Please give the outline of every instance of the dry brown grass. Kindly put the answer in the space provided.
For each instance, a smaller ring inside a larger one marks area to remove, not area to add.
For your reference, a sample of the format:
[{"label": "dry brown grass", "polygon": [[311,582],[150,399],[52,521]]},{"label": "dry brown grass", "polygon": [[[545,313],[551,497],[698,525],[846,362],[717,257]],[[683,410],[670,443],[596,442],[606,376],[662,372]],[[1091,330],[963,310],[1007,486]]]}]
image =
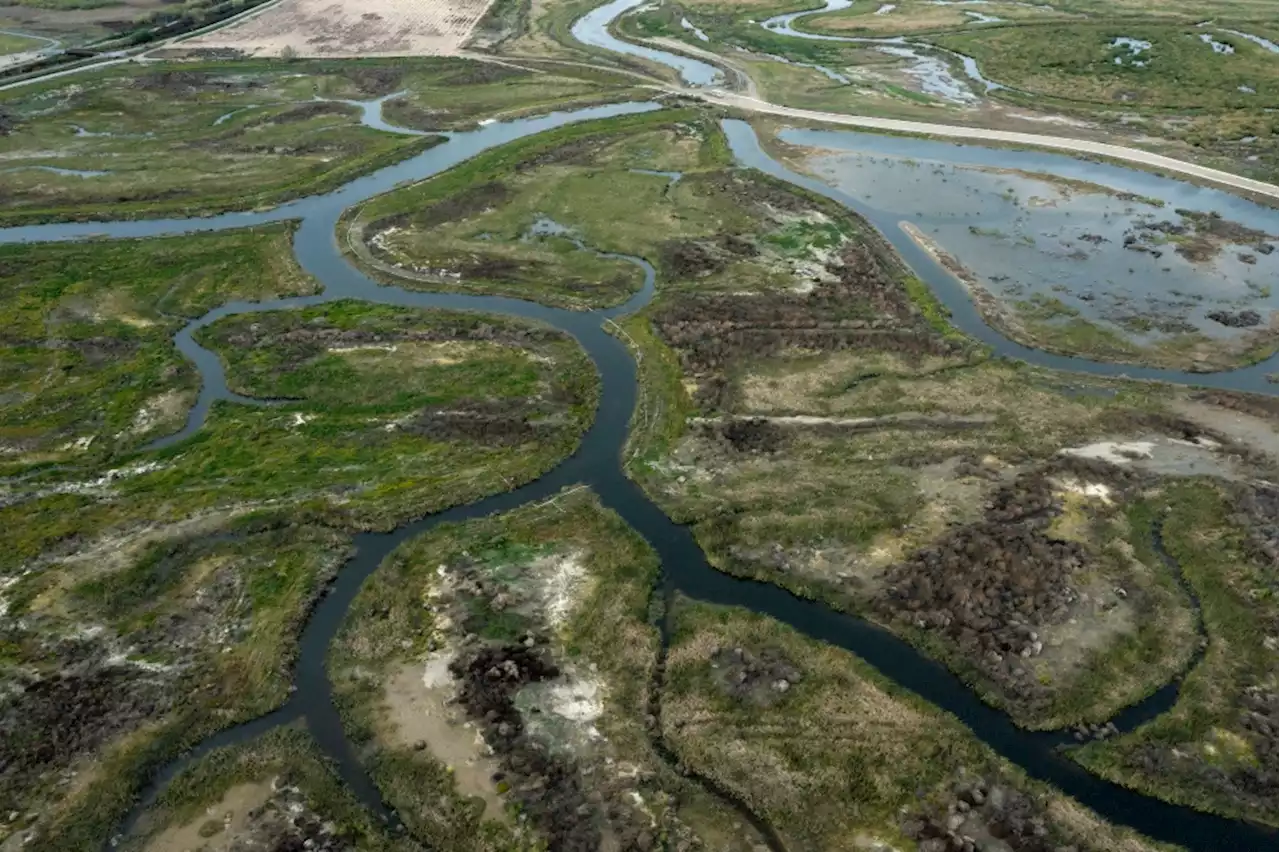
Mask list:
[{"label": "dry brown grass", "polygon": [[[894,809],[906,800],[904,792],[918,781],[927,783],[952,769],[927,756],[940,741],[955,739],[953,753],[980,759],[980,753],[956,725],[949,725],[911,703],[892,696],[873,681],[850,654],[810,640],[760,616],[681,601],[677,611],[679,635],[669,657],[662,720],[666,739],[684,762],[733,791],[774,826],[793,848],[855,849],[867,835],[893,844],[898,838]],[[733,698],[722,691],[711,667],[714,650],[735,647],[776,650],[804,672],[801,679],[768,707]]]},{"label": "dry brown grass", "polygon": [[741,384],[741,409],[753,413],[805,412],[830,415],[848,410],[847,388],[864,377],[890,375],[901,376],[922,375],[956,362],[952,359],[927,355],[911,363],[895,353],[885,352],[837,352],[818,358],[797,358],[777,361],[768,368],[751,372],[744,377]]}]

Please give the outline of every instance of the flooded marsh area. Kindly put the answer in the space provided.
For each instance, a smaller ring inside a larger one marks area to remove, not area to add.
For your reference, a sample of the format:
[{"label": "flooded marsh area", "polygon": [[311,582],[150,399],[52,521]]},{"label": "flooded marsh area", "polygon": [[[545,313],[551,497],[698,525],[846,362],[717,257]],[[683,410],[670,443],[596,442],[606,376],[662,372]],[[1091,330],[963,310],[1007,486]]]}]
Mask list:
[{"label": "flooded marsh area", "polygon": [[1273,210],[1137,172],[1076,161],[1070,169],[1060,169],[1062,157],[971,148],[956,157],[954,146],[917,140],[892,140],[842,132],[783,130],[781,141],[805,147],[804,168],[870,207],[882,228],[902,228],[964,282],[986,315],[1053,348],[1104,352],[1109,360],[1144,361],[1205,370],[1259,358],[1274,348],[1276,287],[1280,269]]}]

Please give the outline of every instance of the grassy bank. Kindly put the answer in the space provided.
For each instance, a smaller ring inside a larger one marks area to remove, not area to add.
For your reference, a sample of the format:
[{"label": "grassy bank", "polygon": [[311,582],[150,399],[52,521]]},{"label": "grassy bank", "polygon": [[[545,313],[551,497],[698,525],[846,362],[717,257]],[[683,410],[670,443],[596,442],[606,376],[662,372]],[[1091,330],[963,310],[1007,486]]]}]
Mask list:
[{"label": "grassy bank", "polygon": [[[365,748],[373,777],[420,841],[449,849],[529,848],[602,829],[604,837],[678,840],[707,830],[737,836],[721,806],[666,767],[652,749],[645,719],[658,647],[647,613],[658,566],[646,544],[585,490],[573,490],[544,503],[486,519],[436,529],[401,546],[363,588],[344,625],[330,663],[348,732]],[[503,654],[524,673],[513,695],[488,707],[500,721],[473,715],[474,684],[466,678],[476,658],[498,661]],[[555,664],[557,674],[537,673],[524,648]],[[574,710],[562,703],[568,694],[584,697]],[[638,805],[648,815],[635,825]],[[539,785],[538,775],[556,782]]]},{"label": "grassy bank", "polygon": [[1096,773],[1159,798],[1236,818],[1247,818],[1275,826],[1276,816],[1271,793],[1275,785],[1276,748],[1266,729],[1275,719],[1275,589],[1268,577],[1271,568],[1247,551],[1245,533],[1233,519],[1235,510],[1226,494],[1209,482],[1191,482],[1168,487],[1158,498],[1167,508],[1164,543],[1200,600],[1209,642],[1204,658],[1182,685],[1175,708],[1129,735],[1088,746],[1074,753],[1077,760]]},{"label": "grassy bank", "polygon": [[[675,632],[664,683],[662,726],[678,758],[733,791],[776,828],[788,848],[862,849],[877,843],[902,848],[953,832],[970,837],[997,836],[1012,849],[1034,848],[1041,843],[1097,848],[1154,849],[1154,844],[1109,827],[1071,801],[1026,780],[977,742],[960,723],[893,686],[855,656],[805,638],[783,626],[740,609],[712,606],[681,599],[675,610]],[[1017,813],[1018,828],[1010,828],[1009,813]]]},{"label": "grassy bank", "polygon": [[[388,120],[427,130],[467,128],[486,118],[631,98],[630,83],[587,69],[540,73],[450,58],[391,62],[384,60],[191,62],[114,67],[92,75],[20,88],[0,95],[13,126],[0,142],[6,161],[0,184],[8,202],[0,223],[11,224],[68,219],[119,219],[163,214],[188,216],[269,206],[293,198],[327,192],[361,174],[401,161],[441,141],[439,137],[413,138],[362,127],[358,107],[315,98],[362,100],[403,92],[385,106]],[[91,176],[52,173],[37,166],[87,171]]]},{"label": "grassy bank", "polygon": [[223,359],[229,385],[251,395],[291,399],[272,408],[218,403],[192,439],[154,454],[139,454],[142,444],[184,423],[199,379],[170,342],[185,321],[231,299],[251,300],[315,290],[288,252],[290,227],[139,241],[4,247],[0,254],[11,361],[26,367],[9,372],[4,440],[9,450],[0,523],[13,532],[0,565],[2,603],[9,620],[0,641],[0,679],[9,697],[0,706],[6,736],[0,788],[6,811],[32,815],[7,824],[5,833],[32,837],[27,849],[59,850],[99,849],[147,776],[204,737],[275,708],[287,698],[296,638],[304,616],[347,555],[351,529],[394,526],[407,518],[505,490],[534,478],[572,451],[594,412],[598,388],[592,364],[568,337],[536,324],[451,312],[394,309],[348,302],[223,319],[201,330],[199,338]]}]

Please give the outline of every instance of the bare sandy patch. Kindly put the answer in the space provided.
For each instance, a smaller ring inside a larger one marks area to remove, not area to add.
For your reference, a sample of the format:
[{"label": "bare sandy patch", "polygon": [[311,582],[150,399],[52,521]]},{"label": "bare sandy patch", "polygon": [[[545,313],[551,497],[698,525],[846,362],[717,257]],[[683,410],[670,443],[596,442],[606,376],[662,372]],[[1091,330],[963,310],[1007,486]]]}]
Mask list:
[{"label": "bare sandy patch", "polygon": [[1235,461],[1221,452],[1221,444],[1206,436],[1197,437],[1193,440],[1175,439],[1164,435],[1152,434],[1127,439],[1105,440],[1081,446],[1064,448],[1061,453],[1088,459],[1098,459],[1121,467],[1134,467],[1160,475],[1183,476],[1209,475],[1238,480],[1247,478],[1247,472]]},{"label": "bare sandy patch", "polygon": [[1170,404],[1171,410],[1205,428],[1218,432],[1239,443],[1272,456],[1277,454],[1278,437],[1274,418],[1269,420],[1241,412],[1227,409],[1194,400],[1176,400]]},{"label": "bare sandy patch", "polygon": [[561,676],[555,680],[532,683],[524,687],[516,697],[516,705],[525,719],[529,734],[547,745],[552,750],[584,757],[605,739],[596,725],[603,714],[607,697],[607,689],[604,681],[593,672],[567,665]]},{"label": "bare sandy patch", "polygon": [[431,656],[424,667],[421,663],[404,663],[393,669],[387,681],[384,698],[387,741],[395,745],[429,750],[434,757],[450,768],[460,794],[481,797],[485,804],[484,817],[490,819],[502,819],[504,815],[503,803],[491,779],[499,767],[478,729],[465,720],[461,711],[455,711],[446,703],[454,693],[453,681],[448,671],[449,654],[439,653]]},{"label": "bare sandy patch", "polygon": [[273,794],[274,780],[236,785],[229,789],[220,800],[185,823],[167,828],[148,843],[146,852],[195,852],[200,849],[215,852],[228,849],[245,828],[251,811],[265,804]]},{"label": "bare sandy patch", "polygon": [[408,0],[363,0],[359,3],[336,0],[286,0],[261,14],[184,43],[187,47],[235,49],[252,56],[279,56],[286,51],[300,57],[419,56],[456,56],[493,0],[431,0],[425,3]]},{"label": "bare sandy patch", "polygon": [[355,367],[380,368],[389,362],[401,367],[414,366],[453,365],[477,358],[491,357],[523,350],[486,342],[436,341],[399,341],[395,343],[383,343],[329,348],[328,353],[340,355]]},{"label": "bare sandy patch", "polygon": [[538,581],[537,591],[548,624],[553,627],[560,627],[571,617],[579,602],[587,595],[589,580],[586,563],[581,553],[576,552],[566,555],[555,555],[536,560],[529,567]]},{"label": "bare sandy patch", "polygon": [[128,430],[128,434],[137,435],[145,433],[161,425],[178,424],[184,421],[188,410],[194,402],[194,393],[180,390],[170,390],[147,399],[135,415],[134,419]]}]

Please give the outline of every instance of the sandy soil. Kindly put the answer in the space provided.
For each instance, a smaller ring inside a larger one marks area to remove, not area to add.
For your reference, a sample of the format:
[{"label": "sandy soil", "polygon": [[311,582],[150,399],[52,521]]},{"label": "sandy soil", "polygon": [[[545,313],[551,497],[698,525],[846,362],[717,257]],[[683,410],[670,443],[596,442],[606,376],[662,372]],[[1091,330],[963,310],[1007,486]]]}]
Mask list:
[{"label": "sandy soil", "polygon": [[12,54],[0,55],[0,70],[13,66],[19,66],[34,62],[40,59],[43,55],[43,51],[35,50]]},{"label": "sandy soil", "polygon": [[299,57],[416,56],[455,56],[493,0],[364,0],[358,3],[341,0],[286,0],[259,15],[184,43],[184,47],[235,49],[254,56],[278,56],[288,48]]},{"label": "sandy soil", "polygon": [[[241,784],[233,787],[216,803],[186,823],[169,827],[154,838],[147,846],[147,852],[193,852],[197,850],[225,850],[242,831],[247,821],[249,812],[265,803],[272,796],[272,782],[268,780],[256,783]],[[201,829],[210,822],[220,826],[219,830],[211,836],[202,836]]]},{"label": "sandy soil", "polygon": [[477,730],[452,713],[445,702],[455,692],[447,669],[448,656],[437,655],[424,666],[420,663],[406,663],[393,670],[388,678],[384,698],[387,715],[387,736],[394,745],[415,748],[422,744],[438,760],[451,767],[459,792],[468,796],[478,796],[485,801],[485,819],[503,819],[503,803],[490,776],[499,769],[498,761],[486,755],[486,748]]},{"label": "sandy soil", "polygon": [[1170,405],[1174,412],[1209,429],[1215,430],[1244,445],[1273,457],[1277,455],[1278,438],[1275,422],[1266,420],[1246,414],[1191,400],[1179,400]]},{"label": "sandy soil", "polygon": [[1133,467],[1164,476],[1187,476],[1208,475],[1233,480],[1249,479],[1249,472],[1228,456],[1222,454],[1218,443],[1206,437],[1199,438],[1197,443],[1157,434],[1107,440],[1079,447],[1063,448],[1062,453],[1088,459],[1099,459],[1116,465]]}]

